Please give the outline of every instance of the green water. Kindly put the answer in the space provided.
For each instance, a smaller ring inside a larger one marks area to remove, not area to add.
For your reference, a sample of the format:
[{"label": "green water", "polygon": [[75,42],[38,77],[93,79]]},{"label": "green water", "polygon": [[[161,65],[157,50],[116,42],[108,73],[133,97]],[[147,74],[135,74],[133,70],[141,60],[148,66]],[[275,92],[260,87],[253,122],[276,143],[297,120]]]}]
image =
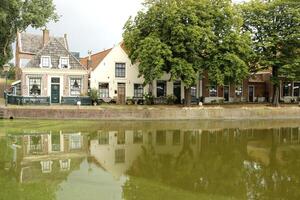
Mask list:
[{"label": "green water", "polygon": [[125,121],[119,122],[101,121],[27,121],[0,121],[0,200],[118,200],[122,199],[135,200],[177,200],[181,199],[192,200],[235,200],[244,199],[251,200],[262,199],[295,200],[300,199],[300,120],[254,121],[141,121],[135,122]]}]

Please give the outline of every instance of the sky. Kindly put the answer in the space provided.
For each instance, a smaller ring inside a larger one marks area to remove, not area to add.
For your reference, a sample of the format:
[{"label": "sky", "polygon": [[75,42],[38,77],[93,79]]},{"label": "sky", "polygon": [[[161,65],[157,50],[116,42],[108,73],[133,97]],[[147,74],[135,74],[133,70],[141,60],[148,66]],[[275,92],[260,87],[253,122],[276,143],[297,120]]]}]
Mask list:
[{"label": "sky", "polygon": [[[80,52],[80,56],[83,57],[87,55],[88,50],[90,50],[94,53],[110,48],[122,41],[123,26],[130,16],[135,16],[137,12],[141,9],[143,0],[52,0],[56,6],[57,12],[60,16],[60,20],[56,23],[48,23],[46,28],[50,30],[50,35],[58,36],[62,36],[66,33],[68,37],[69,46],[71,51]],[[41,34],[41,30],[34,30],[30,27],[26,32]],[[244,0],[233,0],[236,2],[240,2]]]}]

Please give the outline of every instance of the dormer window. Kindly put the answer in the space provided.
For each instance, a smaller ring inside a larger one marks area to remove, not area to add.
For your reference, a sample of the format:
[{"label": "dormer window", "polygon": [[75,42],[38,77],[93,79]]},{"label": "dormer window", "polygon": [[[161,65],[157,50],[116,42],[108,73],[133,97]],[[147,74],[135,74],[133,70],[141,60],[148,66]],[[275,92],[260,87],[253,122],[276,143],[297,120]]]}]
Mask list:
[{"label": "dormer window", "polygon": [[62,69],[68,69],[69,67],[69,58],[67,57],[61,57],[60,60],[59,67]]},{"label": "dormer window", "polygon": [[49,56],[41,56],[41,60],[40,67],[45,68],[51,68],[52,66],[51,61],[51,57]]}]

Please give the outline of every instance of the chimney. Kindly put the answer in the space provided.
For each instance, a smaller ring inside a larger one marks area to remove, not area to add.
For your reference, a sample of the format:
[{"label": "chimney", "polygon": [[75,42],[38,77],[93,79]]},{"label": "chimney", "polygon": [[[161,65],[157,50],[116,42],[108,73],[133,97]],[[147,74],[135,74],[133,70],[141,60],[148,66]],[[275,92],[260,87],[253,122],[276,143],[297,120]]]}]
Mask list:
[{"label": "chimney", "polygon": [[88,52],[88,58],[87,65],[87,69],[91,69],[90,68],[92,64],[92,60],[91,55],[92,57],[92,52],[90,49]]},{"label": "chimney", "polygon": [[49,30],[45,29],[43,31],[43,45],[45,46],[48,42],[50,39],[49,34]]}]

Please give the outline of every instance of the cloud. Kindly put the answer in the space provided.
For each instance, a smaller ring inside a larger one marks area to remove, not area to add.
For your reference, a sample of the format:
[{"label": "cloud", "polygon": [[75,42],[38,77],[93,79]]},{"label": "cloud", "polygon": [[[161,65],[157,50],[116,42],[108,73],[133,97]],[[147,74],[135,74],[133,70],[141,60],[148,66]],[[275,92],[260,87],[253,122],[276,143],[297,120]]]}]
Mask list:
[{"label": "cloud", "polygon": [[[54,0],[58,14],[61,15],[59,22],[47,24],[47,28],[50,30],[50,34],[57,36],[63,36],[66,32],[69,40],[70,50],[80,52],[82,57],[86,55],[88,50],[92,50],[94,53],[109,48],[118,43],[122,40],[123,27],[129,16],[135,16],[137,12],[141,9],[143,0]],[[28,29],[29,32],[41,33],[40,30]],[[243,0],[236,0],[237,3]]]}]

